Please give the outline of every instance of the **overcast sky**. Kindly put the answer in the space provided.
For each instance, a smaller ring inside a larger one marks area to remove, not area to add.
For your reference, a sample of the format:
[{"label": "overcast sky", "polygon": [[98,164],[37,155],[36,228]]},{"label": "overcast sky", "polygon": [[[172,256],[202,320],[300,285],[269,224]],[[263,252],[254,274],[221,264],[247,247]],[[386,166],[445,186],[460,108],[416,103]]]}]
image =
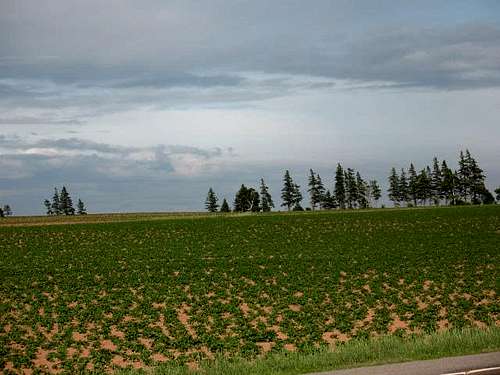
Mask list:
[{"label": "overcast sky", "polygon": [[305,193],[308,168],[316,169],[330,188],[337,162],[359,170],[367,179],[377,178],[384,187],[390,167],[405,168],[411,160],[421,169],[436,156],[454,167],[459,151],[468,147],[487,174],[488,188],[500,185],[500,2],[495,0],[346,1],[250,1],[80,0],[0,0],[0,204],[10,203],[16,214],[43,214],[42,199],[50,197],[54,186],[66,185],[75,200],[81,196],[91,212],[132,211],[201,210],[209,186],[231,202],[241,183],[256,186],[262,176],[268,183],[277,202],[283,173],[288,168]]}]

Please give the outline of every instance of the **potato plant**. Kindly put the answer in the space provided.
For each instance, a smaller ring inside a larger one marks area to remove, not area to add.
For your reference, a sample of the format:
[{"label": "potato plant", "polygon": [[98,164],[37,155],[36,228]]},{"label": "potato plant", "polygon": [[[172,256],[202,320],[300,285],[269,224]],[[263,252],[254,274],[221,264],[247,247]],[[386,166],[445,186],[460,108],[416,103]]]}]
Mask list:
[{"label": "potato plant", "polygon": [[327,345],[333,347],[354,338],[369,338],[388,334],[406,337],[450,328],[499,324],[500,206],[359,212],[322,212],[285,215],[281,214],[195,218],[58,225],[0,227],[0,367],[6,373],[30,369],[53,372],[60,371],[106,370],[123,367],[144,368],[166,361],[175,361],[193,366],[202,359],[211,359],[218,353],[252,358],[273,351],[305,351]]}]

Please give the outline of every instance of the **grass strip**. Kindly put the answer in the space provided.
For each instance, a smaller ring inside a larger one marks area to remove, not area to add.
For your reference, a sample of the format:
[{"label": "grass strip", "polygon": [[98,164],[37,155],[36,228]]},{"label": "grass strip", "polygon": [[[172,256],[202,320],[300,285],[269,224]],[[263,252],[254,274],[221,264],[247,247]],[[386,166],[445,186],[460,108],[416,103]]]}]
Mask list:
[{"label": "grass strip", "polygon": [[[384,336],[373,339],[352,340],[333,349],[322,348],[300,353],[288,352],[275,353],[256,360],[251,360],[240,358],[224,358],[220,356],[215,360],[201,362],[199,369],[194,371],[184,366],[174,362],[161,365],[148,372],[159,375],[175,375],[199,373],[210,375],[228,375],[251,374],[270,375],[299,374],[348,368],[431,359],[496,351],[500,349],[500,327],[493,326],[486,329],[467,328],[433,333],[428,335],[405,338],[394,336]],[[135,370],[124,370],[120,374],[137,374]]]}]

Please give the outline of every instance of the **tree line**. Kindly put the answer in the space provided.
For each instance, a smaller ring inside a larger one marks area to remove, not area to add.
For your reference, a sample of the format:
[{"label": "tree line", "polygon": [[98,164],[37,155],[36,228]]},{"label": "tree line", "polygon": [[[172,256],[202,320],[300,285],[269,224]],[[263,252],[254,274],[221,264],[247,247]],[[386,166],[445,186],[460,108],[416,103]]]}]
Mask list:
[{"label": "tree line", "polygon": [[[311,169],[308,181],[308,191],[310,206],[306,209],[345,209],[366,208],[376,205],[381,196],[381,190],[376,180],[365,180],[360,173],[351,168],[344,169],[339,162],[336,169],[334,185],[332,189],[326,189],[320,176]],[[233,207],[233,212],[270,212],[275,206],[273,200],[265,181],[261,178],[259,190],[242,184],[235,196]],[[300,186],[294,181],[288,169],[283,175],[283,185],[281,192],[282,207],[284,207],[289,211],[303,211],[302,203],[303,195]],[[204,204],[208,212],[230,212],[231,210],[225,197],[219,209],[218,198],[213,189],[210,187]]]},{"label": "tree line", "polygon": [[12,216],[13,214],[12,210],[9,204],[4,204],[6,205],[0,206],[0,218],[9,217],[7,216]]},{"label": "tree line", "polygon": [[[432,169],[428,166],[417,172],[412,162],[407,171],[403,168],[399,174],[392,167],[389,179],[388,196],[395,206],[400,206],[437,205],[443,204],[448,205],[473,204],[491,204],[495,202],[495,198],[485,185],[485,174],[473,156],[467,151],[460,151],[457,170],[450,169],[446,161],[439,162],[438,157],[433,157]],[[500,187],[495,190],[497,200],[500,200]]]},{"label": "tree line", "polygon": [[[483,204],[490,204],[495,202],[495,198],[488,190],[485,185],[485,174],[468,150],[460,152],[457,171],[450,169],[446,161],[439,162],[435,156],[431,168],[427,166],[418,172],[412,162],[406,171],[403,167],[399,175],[394,167],[390,170],[389,179],[388,197],[396,207],[404,206],[408,207],[432,204],[436,205]],[[321,176],[310,169],[308,180],[309,210],[323,209],[352,209],[376,207],[382,195],[381,188],[376,180],[365,180],[360,173],[352,168],[345,168],[338,162],[335,172],[332,189],[325,188]],[[269,212],[275,206],[268,187],[262,178],[259,189],[242,185],[236,194],[233,204],[233,212]],[[303,195],[299,185],[295,183],[289,171],[286,170],[283,177],[283,186],[281,190],[282,207],[290,211],[302,211]],[[225,197],[219,207],[219,200],[214,190],[210,187],[205,202],[205,207],[210,212],[230,212],[231,208]],[[500,202],[500,186],[495,190],[496,200]]]},{"label": "tree line", "polygon": [[78,215],[83,215],[87,214],[87,211],[85,205],[81,199],[78,199],[76,210],[73,206],[73,201],[70,195],[65,186],[63,186],[60,193],[57,188],[54,188],[54,193],[51,200],[45,199],[43,203],[46,210],[46,214],[50,216],[55,215],[75,215],[75,213]]}]

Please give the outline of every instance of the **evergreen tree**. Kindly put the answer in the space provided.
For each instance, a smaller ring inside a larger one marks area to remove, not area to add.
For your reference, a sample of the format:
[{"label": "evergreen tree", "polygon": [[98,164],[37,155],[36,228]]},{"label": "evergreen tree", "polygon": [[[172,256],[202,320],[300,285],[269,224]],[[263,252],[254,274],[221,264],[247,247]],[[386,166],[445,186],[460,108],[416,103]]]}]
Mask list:
[{"label": "evergreen tree", "polygon": [[466,150],[466,158],[469,170],[470,177],[469,186],[471,197],[472,203],[477,204],[481,202],[486,194],[487,198],[485,199],[489,199],[488,194],[492,194],[485,188],[485,176],[482,169],[479,166],[475,159],[470,154],[469,150]]},{"label": "evergreen tree", "polygon": [[260,198],[259,194],[255,189],[251,188],[249,190],[250,212],[260,212],[261,209],[260,204]]},{"label": "evergreen tree", "polygon": [[273,201],[267,185],[265,183],[263,179],[261,179],[260,193],[261,199],[261,207],[263,212],[267,212],[271,211],[272,208],[274,208],[274,203]]},{"label": "evergreen tree", "polygon": [[334,196],[331,194],[330,190],[327,190],[323,195],[321,205],[322,208],[327,209],[333,209],[337,207],[336,204]]},{"label": "evergreen tree", "polygon": [[500,201],[500,185],[499,187],[494,190],[494,191],[496,195],[496,199],[499,203]]},{"label": "evergreen tree", "polygon": [[53,208],[51,202],[47,199],[44,200],[44,205],[46,209],[46,214],[50,216],[55,214],[54,213]]},{"label": "evergreen tree", "polygon": [[60,215],[61,213],[61,207],[59,194],[57,188],[54,188],[54,194],[52,198],[52,211],[54,215]]},{"label": "evergreen tree", "polygon": [[369,191],[368,193],[369,188],[368,184],[363,180],[359,172],[357,172],[356,175],[356,183],[357,197],[357,201],[358,207],[363,208],[368,208],[369,206],[369,201],[368,199],[369,195]]},{"label": "evergreen tree", "polygon": [[2,209],[4,216],[12,216],[12,211],[10,205],[6,204],[7,205],[4,205]]},{"label": "evergreen tree", "polygon": [[376,180],[371,180],[369,184],[370,188],[370,192],[371,196],[375,202],[375,205],[377,205],[378,201],[381,197],[381,194],[382,192]]},{"label": "evergreen tree", "polygon": [[427,201],[431,196],[431,182],[430,178],[426,169],[422,169],[418,175],[417,178],[417,199],[419,199],[423,205],[425,205]]},{"label": "evergreen tree", "polygon": [[409,174],[408,187],[409,198],[413,201],[413,205],[417,207],[418,191],[418,177],[414,166],[412,162],[408,171]]},{"label": "evergreen tree", "polygon": [[224,198],[220,208],[220,212],[226,213],[230,212],[230,208],[225,198]]},{"label": "evergreen tree", "polygon": [[301,193],[299,185],[294,183],[293,196],[293,200],[294,210],[297,211],[303,211],[303,209],[301,206],[301,202],[303,199],[302,193]]},{"label": "evergreen tree", "polygon": [[316,175],[312,169],[310,169],[310,174],[308,182],[308,190],[310,198],[310,202],[312,210],[314,211],[316,207],[321,201],[321,195],[318,189],[318,186],[317,179]]},{"label": "evergreen tree", "polygon": [[409,187],[408,182],[405,171],[402,167],[401,172],[399,179],[398,192],[398,201],[403,202],[407,205],[408,205],[409,199]]},{"label": "evergreen tree", "polygon": [[286,206],[288,210],[289,211],[295,203],[297,198],[296,193],[296,186],[293,181],[288,170],[286,170],[285,173],[283,180],[284,184],[282,190],[281,189],[282,206]]},{"label": "evergreen tree", "polygon": [[210,187],[206,198],[205,205],[206,208],[208,212],[217,212],[218,208],[218,204],[217,203],[218,199],[212,188]]},{"label": "evergreen tree", "polygon": [[77,214],[80,215],[86,215],[87,213],[87,211],[83,201],[80,199],[78,199],[77,206]]},{"label": "evergreen tree", "polygon": [[334,193],[336,201],[338,205],[341,209],[345,209],[346,205],[346,196],[344,176],[344,172],[342,166],[338,163],[335,176],[335,184]]},{"label": "evergreen tree", "polygon": [[455,177],[453,172],[447,165],[446,161],[443,159],[441,166],[441,180],[440,191],[441,197],[445,200],[445,204],[453,204],[455,197]]},{"label": "evergreen tree", "polygon": [[3,209],[0,207],[0,218],[4,218],[5,217]]},{"label": "evergreen tree", "polygon": [[317,174],[316,177],[316,188],[318,203],[320,208],[322,208],[322,204],[324,200],[325,190],[322,180],[319,174]]},{"label": "evergreen tree", "polygon": [[396,171],[394,167],[391,169],[391,173],[389,177],[389,184],[388,195],[389,199],[393,202],[394,206],[399,206],[399,199],[400,195],[399,190],[399,178]]},{"label": "evergreen tree", "polygon": [[493,204],[495,203],[495,199],[491,192],[484,186],[481,192],[480,193],[480,197],[481,203],[486,205]]},{"label": "evergreen tree", "polygon": [[349,209],[356,208],[358,198],[358,194],[355,176],[353,168],[347,168],[344,174],[346,203],[347,203]]},{"label": "evergreen tree", "polygon": [[68,215],[74,215],[75,211],[74,209],[72,200],[65,186],[63,186],[59,197],[59,209],[61,214]]},{"label": "evergreen tree", "polygon": [[441,199],[443,199],[443,194],[441,189],[442,185],[442,182],[443,178],[437,157],[433,157],[433,169],[431,177],[432,191],[432,197],[433,201],[436,206],[439,205]]}]

